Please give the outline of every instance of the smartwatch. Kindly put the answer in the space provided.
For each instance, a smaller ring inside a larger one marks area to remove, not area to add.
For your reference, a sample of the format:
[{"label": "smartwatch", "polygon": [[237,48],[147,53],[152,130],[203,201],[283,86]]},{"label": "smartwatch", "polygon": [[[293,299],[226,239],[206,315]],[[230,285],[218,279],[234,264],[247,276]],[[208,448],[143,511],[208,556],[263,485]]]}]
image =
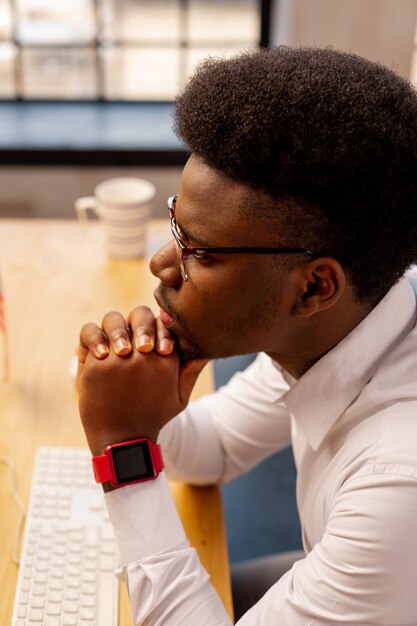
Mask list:
[{"label": "smartwatch", "polygon": [[95,479],[99,483],[105,483],[109,482],[115,487],[119,487],[134,483],[155,479],[164,466],[160,445],[147,438],[139,438],[131,440],[109,445],[106,449],[103,455],[93,457],[92,461]]}]

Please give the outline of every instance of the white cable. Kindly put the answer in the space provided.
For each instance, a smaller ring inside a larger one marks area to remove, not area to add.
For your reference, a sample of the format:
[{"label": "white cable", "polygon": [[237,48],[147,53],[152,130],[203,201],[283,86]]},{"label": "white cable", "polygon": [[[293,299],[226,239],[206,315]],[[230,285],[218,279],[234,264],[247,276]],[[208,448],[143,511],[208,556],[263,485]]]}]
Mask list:
[{"label": "white cable", "polygon": [[16,473],[12,462],[6,457],[0,455],[0,463],[3,463],[8,469],[8,475],[9,489],[19,511],[20,515],[18,524],[13,552],[13,560],[16,564],[20,565],[20,559],[18,553],[21,533],[25,517],[25,509],[22,501],[19,495],[16,485]]}]

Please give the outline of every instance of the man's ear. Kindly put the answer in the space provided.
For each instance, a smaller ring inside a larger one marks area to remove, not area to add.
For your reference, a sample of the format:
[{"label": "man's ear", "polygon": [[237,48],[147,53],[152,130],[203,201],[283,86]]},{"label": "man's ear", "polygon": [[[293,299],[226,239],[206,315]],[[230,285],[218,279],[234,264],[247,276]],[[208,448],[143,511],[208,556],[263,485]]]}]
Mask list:
[{"label": "man's ear", "polygon": [[296,313],[303,317],[308,317],[325,310],[335,305],[344,292],[346,283],[346,275],[340,263],[331,257],[320,257],[309,262],[297,269],[299,285],[299,295],[295,308]]}]

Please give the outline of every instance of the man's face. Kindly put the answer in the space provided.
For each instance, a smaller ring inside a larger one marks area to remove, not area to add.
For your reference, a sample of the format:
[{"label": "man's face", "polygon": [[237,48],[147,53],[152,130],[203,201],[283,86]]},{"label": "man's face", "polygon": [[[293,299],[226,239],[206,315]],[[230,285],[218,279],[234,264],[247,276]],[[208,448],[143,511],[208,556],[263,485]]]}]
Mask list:
[{"label": "man's face", "polygon": [[[154,294],[161,310],[161,319],[177,339],[178,348],[184,358],[217,358],[259,351],[278,353],[288,351],[294,292],[291,286],[291,270],[286,269],[285,261],[274,255],[248,254],[211,254],[200,260],[191,255],[187,260],[188,280],[184,282],[181,276],[178,252],[173,241],[155,254],[151,262],[151,270],[161,281]],[[250,219],[241,215],[239,208],[248,197],[248,190],[245,185],[231,180],[208,166],[198,157],[192,156],[184,169],[175,212],[179,230],[189,245],[198,246],[269,247],[278,245],[277,238],[264,218]]]}]

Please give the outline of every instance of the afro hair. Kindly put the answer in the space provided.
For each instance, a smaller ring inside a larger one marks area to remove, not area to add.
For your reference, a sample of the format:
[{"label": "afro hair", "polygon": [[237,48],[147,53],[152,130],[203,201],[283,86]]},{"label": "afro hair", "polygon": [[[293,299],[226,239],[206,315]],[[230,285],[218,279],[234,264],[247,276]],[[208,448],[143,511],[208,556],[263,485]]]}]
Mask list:
[{"label": "afro hair", "polygon": [[[358,299],[376,303],[417,258],[417,96],[411,84],[388,68],[355,55],[330,49],[281,47],[248,52],[230,59],[209,59],[201,64],[177,100],[175,129],[190,151],[227,176],[267,195],[272,199],[278,217],[297,207],[292,219],[286,221],[294,231],[291,235],[300,245],[330,254],[340,261],[349,274]],[[307,226],[312,218],[315,222],[314,229]]]}]

